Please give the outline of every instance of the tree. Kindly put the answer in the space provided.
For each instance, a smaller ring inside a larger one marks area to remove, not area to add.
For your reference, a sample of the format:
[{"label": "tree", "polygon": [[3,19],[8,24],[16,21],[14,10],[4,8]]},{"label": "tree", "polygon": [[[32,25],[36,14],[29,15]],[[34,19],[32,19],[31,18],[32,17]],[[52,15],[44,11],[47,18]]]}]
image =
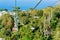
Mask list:
[{"label": "tree", "polygon": [[4,14],[1,19],[2,20],[1,25],[2,25],[6,28],[11,28],[13,25],[13,21],[10,15],[8,14]]},{"label": "tree", "polygon": [[21,8],[17,6],[15,7],[14,8],[12,11],[22,11],[19,9]]}]

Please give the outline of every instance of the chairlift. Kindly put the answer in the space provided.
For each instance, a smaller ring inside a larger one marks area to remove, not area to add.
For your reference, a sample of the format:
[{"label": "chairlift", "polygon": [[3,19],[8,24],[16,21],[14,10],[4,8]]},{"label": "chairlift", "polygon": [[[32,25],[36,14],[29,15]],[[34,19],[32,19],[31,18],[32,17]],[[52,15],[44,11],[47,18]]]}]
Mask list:
[{"label": "chairlift", "polygon": [[17,32],[18,30],[18,28],[16,24],[14,22],[14,27],[12,28],[12,32],[13,31]]}]

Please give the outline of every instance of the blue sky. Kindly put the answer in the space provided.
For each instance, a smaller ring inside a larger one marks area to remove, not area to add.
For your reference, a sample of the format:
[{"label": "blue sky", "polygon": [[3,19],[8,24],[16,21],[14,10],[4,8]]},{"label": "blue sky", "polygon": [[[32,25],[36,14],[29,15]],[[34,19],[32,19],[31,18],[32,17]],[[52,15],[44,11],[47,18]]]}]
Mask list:
[{"label": "blue sky", "polygon": [[[17,7],[18,5],[21,9],[22,10],[26,10],[30,8],[32,8],[37,4],[39,0],[17,0]],[[38,6],[36,9],[40,9],[50,6],[56,6],[59,1],[60,0],[43,0]],[[0,0],[0,8],[8,8],[6,9],[11,10],[13,8],[14,4],[14,0]]]}]

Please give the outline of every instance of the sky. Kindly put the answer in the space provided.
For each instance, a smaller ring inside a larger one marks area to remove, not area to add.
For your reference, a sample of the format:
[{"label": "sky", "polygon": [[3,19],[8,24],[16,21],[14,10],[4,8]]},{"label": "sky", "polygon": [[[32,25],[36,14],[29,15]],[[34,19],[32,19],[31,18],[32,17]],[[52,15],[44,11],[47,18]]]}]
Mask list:
[{"label": "sky", "polygon": [[[17,0],[17,6],[19,6],[21,10],[26,10],[30,8],[32,8],[37,4],[39,0]],[[38,6],[36,9],[41,9],[45,8],[49,6],[56,6],[57,4],[60,0],[42,0],[42,1]],[[16,0],[0,0],[0,8],[5,8],[9,10],[12,10],[14,6],[15,2],[14,1]]]}]

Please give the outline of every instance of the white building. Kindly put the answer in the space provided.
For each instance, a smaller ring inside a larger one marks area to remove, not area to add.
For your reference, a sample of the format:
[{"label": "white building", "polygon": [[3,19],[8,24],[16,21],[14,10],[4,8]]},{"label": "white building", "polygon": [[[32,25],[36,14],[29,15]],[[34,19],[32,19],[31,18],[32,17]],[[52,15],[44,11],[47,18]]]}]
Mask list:
[{"label": "white building", "polygon": [[2,13],[0,11],[0,16],[2,16]]},{"label": "white building", "polygon": [[10,15],[15,15],[17,13],[13,12],[9,12]]},{"label": "white building", "polygon": [[1,17],[3,14],[7,14],[9,12],[3,11],[1,11],[0,14]]}]

